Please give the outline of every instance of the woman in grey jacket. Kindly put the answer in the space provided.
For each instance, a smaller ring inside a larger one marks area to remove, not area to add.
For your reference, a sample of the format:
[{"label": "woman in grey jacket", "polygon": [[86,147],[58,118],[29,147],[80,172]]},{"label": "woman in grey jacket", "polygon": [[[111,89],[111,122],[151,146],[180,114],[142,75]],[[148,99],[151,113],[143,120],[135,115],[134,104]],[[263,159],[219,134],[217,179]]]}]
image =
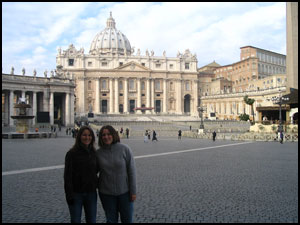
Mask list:
[{"label": "woman in grey jacket", "polygon": [[136,173],[135,164],[131,149],[126,145],[120,143],[120,139],[117,131],[111,125],[107,125],[102,127],[99,133],[99,139],[98,143],[100,148],[97,151],[97,158],[100,171],[98,187],[99,195],[106,217],[107,223],[118,223],[118,218],[120,213],[121,223],[133,223],[133,203],[136,198]]}]

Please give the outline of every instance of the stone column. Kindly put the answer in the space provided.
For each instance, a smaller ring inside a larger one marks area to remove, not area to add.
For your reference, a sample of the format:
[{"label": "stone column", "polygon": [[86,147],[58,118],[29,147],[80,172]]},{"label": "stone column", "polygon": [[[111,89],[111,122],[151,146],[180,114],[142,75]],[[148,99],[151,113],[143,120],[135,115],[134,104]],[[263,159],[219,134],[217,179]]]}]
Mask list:
[{"label": "stone column", "polygon": [[[150,89],[150,79],[147,79],[146,84],[146,90],[147,94],[146,97],[147,95],[146,100],[146,107],[151,107],[150,104],[150,99],[151,95],[150,92],[151,94]],[[150,110],[146,110],[146,114],[151,114],[151,111]]]},{"label": "stone column", "polygon": [[9,101],[9,111],[8,115],[9,117],[9,126],[14,126],[14,120],[10,117],[13,116],[14,116],[14,90],[10,90]]},{"label": "stone column", "polygon": [[71,93],[70,96],[71,100],[70,103],[70,125],[73,126],[74,124],[74,93]]},{"label": "stone column", "polygon": [[95,113],[98,114],[100,113],[100,79],[97,79],[96,82],[96,88],[95,92],[96,90],[95,97]]},{"label": "stone column", "polygon": [[[154,106],[155,102],[155,98],[154,100],[155,93],[154,84],[154,79],[151,79],[151,107],[155,108],[155,104]],[[153,115],[155,113],[155,109],[153,109],[151,111]]]},{"label": "stone column", "polygon": [[180,79],[178,79],[177,82],[177,91],[176,104],[176,108],[177,114],[182,114],[182,83]]},{"label": "stone column", "polygon": [[228,119],[230,114],[231,116],[230,106],[230,102],[227,102],[226,105],[226,113]]},{"label": "stone column", "polygon": [[43,95],[43,111],[45,112],[49,112],[49,101],[50,95],[49,97],[50,93],[50,91],[51,90],[48,89],[44,90]]},{"label": "stone column", "polygon": [[128,113],[128,79],[125,78],[124,83],[124,112],[125,114]]},{"label": "stone column", "polygon": [[113,107],[113,79],[109,79],[109,85],[110,91],[109,89],[110,93],[109,91],[110,94],[109,107],[109,113],[112,114],[114,112]]},{"label": "stone column", "polygon": [[32,120],[32,125],[35,125],[36,124],[37,114],[37,92],[33,91],[33,95],[32,110],[33,116],[35,116]]},{"label": "stone column", "polygon": [[193,104],[194,102],[193,107],[191,113],[192,116],[197,116],[198,114],[198,108],[197,110],[198,104],[198,82],[199,81],[195,80],[193,82],[192,80],[193,88],[192,86],[193,90],[192,88],[193,92],[193,100],[194,98]]},{"label": "stone column", "polygon": [[114,112],[117,114],[119,114],[119,86],[118,82],[119,82],[118,78],[115,78],[115,97],[114,95],[115,105]]},{"label": "stone column", "polygon": [[167,79],[164,79],[163,82],[163,113],[167,113]]},{"label": "stone column", "polygon": [[69,93],[65,93],[65,98],[66,98],[65,102],[66,104],[65,111],[66,109],[65,118],[66,126],[69,126],[70,124],[70,95]]},{"label": "stone column", "polygon": [[51,125],[55,124],[54,123],[54,93],[52,92],[50,92],[50,97],[49,108],[50,124]]},{"label": "stone column", "polygon": [[[24,92],[23,90],[21,95],[24,100],[26,96],[25,94],[25,90]],[[26,102],[25,100],[26,104],[28,103]],[[18,98],[17,101],[18,103]]]},{"label": "stone column", "polygon": [[[139,78],[137,78],[137,107],[141,107],[141,79]],[[142,114],[141,110],[137,110],[136,113],[138,114]]]},{"label": "stone column", "polygon": [[80,117],[81,116],[85,114],[85,82],[84,78],[81,78],[78,83],[78,97],[79,95],[78,104],[78,112],[80,113]]}]

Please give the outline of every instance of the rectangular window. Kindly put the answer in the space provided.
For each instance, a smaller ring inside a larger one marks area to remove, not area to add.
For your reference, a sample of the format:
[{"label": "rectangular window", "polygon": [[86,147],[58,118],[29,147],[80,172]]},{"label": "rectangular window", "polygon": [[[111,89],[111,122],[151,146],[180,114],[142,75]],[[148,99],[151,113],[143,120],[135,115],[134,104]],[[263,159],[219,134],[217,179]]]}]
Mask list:
[{"label": "rectangular window", "polygon": [[173,64],[170,64],[169,67],[171,69],[173,69]]},{"label": "rectangular window", "polygon": [[185,63],[185,69],[189,69],[189,63]]},{"label": "rectangular window", "polygon": [[104,80],[102,82],[102,89],[105,89],[103,90],[107,89],[107,82],[108,81]]},{"label": "rectangular window", "polygon": [[134,80],[129,80],[129,90],[135,90],[135,84]]},{"label": "rectangular window", "polygon": [[70,66],[74,66],[74,59],[69,59],[68,62],[69,67]]},{"label": "rectangular window", "polygon": [[156,68],[160,68],[161,66],[161,64],[156,64]]},{"label": "rectangular window", "polygon": [[190,85],[189,81],[186,81],[186,91],[190,91]]},{"label": "rectangular window", "polygon": [[107,62],[102,62],[101,66],[102,65],[104,67],[108,66],[107,65]]},{"label": "rectangular window", "polygon": [[155,81],[155,90],[160,90],[160,81]]},{"label": "rectangular window", "polygon": [[92,66],[92,62],[88,62],[88,67],[91,67]]}]

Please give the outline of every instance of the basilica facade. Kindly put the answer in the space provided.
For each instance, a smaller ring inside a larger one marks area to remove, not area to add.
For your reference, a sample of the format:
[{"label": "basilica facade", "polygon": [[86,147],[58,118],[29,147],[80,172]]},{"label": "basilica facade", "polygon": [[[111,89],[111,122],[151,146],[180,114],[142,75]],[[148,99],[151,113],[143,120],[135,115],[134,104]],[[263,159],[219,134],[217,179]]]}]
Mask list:
[{"label": "basilica facade", "polygon": [[75,109],[76,115],[85,115],[89,112],[96,114],[153,114],[168,115],[172,114],[198,116],[198,83],[197,58],[188,49],[183,53],[178,52],[176,57],[167,57],[165,52],[160,56],[156,56],[153,51],[142,54],[140,49],[134,50],[126,36],[116,29],[116,24],[111,14],[107,20],[105,29],[98,33],[94,38],[90,47],[89,53],[85,55],[83,47],[78,50],[72,44],[65,50],[58,49],[58,54],[56,58],[57,70],[74,78],[75,82]]}]

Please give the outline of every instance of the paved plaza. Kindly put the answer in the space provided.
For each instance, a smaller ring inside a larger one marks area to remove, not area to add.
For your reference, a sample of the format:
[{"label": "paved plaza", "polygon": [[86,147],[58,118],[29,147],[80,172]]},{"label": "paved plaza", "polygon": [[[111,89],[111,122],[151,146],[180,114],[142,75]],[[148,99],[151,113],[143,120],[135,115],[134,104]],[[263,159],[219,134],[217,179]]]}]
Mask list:
[{"label": "paved plaza", "polygon": [[[127,144],[132,148],[136,161],[138,194],[135,204],[134,223],[161,223],[168,222],[173,223],[226,222],[248,222],[257,223],[298,222],[298,143],[258,142],[225,141],[221,140],[193,139],[183,138],[179,140],[175,137],[158,137],[159,142],[152,142],[144,143],[143,137],[130,137],[130,139],[122,139],[121,142]],[[61,132],[57,138],[41,139],[2,139],[2,222],[16,223],[21,222],[36,223],[51,222],[58,223],[69,222],[69,213],[65,198],[63,184],[63,170],[64,158],[67,151],[74,143],[74,139]],[[101,204],[98,198],[98,207],[97,222],[102,223],[105,219]],[[85,222],[83,211],[82,222]]]}]

